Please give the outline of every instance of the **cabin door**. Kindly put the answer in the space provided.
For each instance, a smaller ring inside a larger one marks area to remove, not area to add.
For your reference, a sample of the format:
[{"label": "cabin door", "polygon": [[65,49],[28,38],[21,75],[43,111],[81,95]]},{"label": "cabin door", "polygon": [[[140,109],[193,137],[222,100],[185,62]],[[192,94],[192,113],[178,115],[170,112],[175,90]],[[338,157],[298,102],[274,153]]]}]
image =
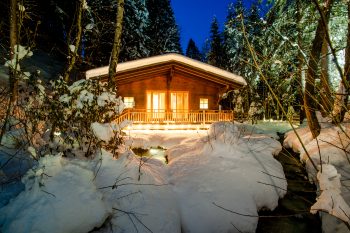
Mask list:
[{"label": "cabin door", "polygon": [[171,105],[172,117],[176,119],[187,119],[188,117],[189,96],[188,92],[172,92],[170,93],[171,97]]},{"label": "cabin door", "polygon": [[150,113],[150,117],[159,119],[160,118],[165,118],[166,102],[166,92],[158,91],[147,91],[147,112]]}]

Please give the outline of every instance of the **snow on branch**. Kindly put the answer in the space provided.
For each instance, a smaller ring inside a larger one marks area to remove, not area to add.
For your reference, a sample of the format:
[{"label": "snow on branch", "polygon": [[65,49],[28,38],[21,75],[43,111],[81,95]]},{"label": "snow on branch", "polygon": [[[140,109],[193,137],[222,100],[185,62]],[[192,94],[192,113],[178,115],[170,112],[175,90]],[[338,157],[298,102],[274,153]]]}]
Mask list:
[{"label": "snow on branch", "polygon": [[334,166],[327,164],[323,164],[323,168],[322,172],[318,172],[317,178],[321,192],[320,196],[317,199],[316,203],[311,207],[310,212],[314,214],[321,210],[326,212],[340,219],[349,225],[350,221],[350,208],[341,195],[341,186],[340,179],[341,175],[339,174]]}]

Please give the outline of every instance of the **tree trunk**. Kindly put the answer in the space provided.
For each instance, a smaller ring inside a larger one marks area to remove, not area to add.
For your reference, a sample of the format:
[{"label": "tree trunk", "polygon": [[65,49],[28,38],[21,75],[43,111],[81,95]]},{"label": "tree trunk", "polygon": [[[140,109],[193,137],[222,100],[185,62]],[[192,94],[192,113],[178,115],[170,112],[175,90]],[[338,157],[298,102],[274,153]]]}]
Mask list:
[{"label": "tree trunk", "polygon": [[117,2],[118,6],[117,10],[116,21],[115,33],[110,63],[109,67],[108,86],[117,89],[116,83],[115,80],[116,75],[116,71],[118,60],[121,44],[122,24],[123,20],[124,8],[124,0],[118,0]]},{"label": "tree trunk", "polygon": [[[341,81],[339,91],[338,91],[334,105],[333,113],[334,117],[334,121],[335,123],[339,123],[343,121],[346,111],[348,111],[347,105],[348,103],[348,96],[350,92],[350,90],[345,88],[345,85],[343,81]],[[347,44],[345,52],[345,58],[344,73],[345,79],[349,84],[350,80],[350,2],[347,3],[348,11],[348,29],[347,40]]]},{"label": "tree trunk", "polygon": [[321,83],[320,92],[322,111],[321,111],[323,116],[325,116],[329,115],[332,111],[332,106],[333,104],[331,92],[330,85],[328,70],[329,65],[328,54],[329,50],[328,48],[328,44],[326,38],[325,38],[322,45],[321,56],[321,75],[320,79]]},{"label": "tree trunk", "polygon": [[318,121],[316,115],[316,106],[317,108],[316,99],[315,82],[317,75],[318,66],[320,59],[322,47],[323,42],[326,36],[327,31],[327,27],[324,25],[328,25],[329,18],[330,14],[330,10],[332,6],[333,0],[327,0],[324,5],[322,12],[324,13],[324,18],[325,22],[323,22],[323,17],[320,17],[313,42],[309,57],[309,61],[308,68],[306,76],[306,80],[304,98],[304,102],[305,112],[310,130],[315,139],[319,134],[321,129]]},{"label": "tree trunk", "polygon": [[[78,0],[79,2],[78,4],[76,24],[76,34],[75,38],[74,49],[71,48],[70,43],[70,37],[69,35],[68,37],[68,50],[69,58],[67,68],[64,74],[64,80],[69,83],[71,72],[75,65],[78,55],[78,50],[80,46],[82,34],[82,22],[83,4],[83,0]],[[72,28],[69,33],[70,36]]]},{"label": "tree trunk", "polygon": [[304,64],[304,58],[301,50],[302,46],[302,34],[303,34],[301,26],[302,14],[301,10],[302,12],[301,0],[297,0],[296,3],[296,7],[297,7],[296,11],[297,25],[297,34],[298,32],[297,38],[297,42],[300,49],[298,51],[298,62],[297,75],[298,81],[297,79],[298,87],[298,98],[300,102],[299,113],[300,124],[302,123],[305,117],[305,112],[303,107],[304,103],[303,98],[304,92],[303,94],[302,80],[303,72],[302,72]]},{"label": "tree trunk", "polygon": [[17,10],[18,4],[17,0],[11,0],[10,3],[10,16],[9,14],[10,22],[10,60],[14,60],[15,67],[9,66],[9,94],[10,94],[7,108],[5,118],[3,124],[1,128],[0,137],[0,144],[7,128],[10,115],[13,113],[14,106],[15,107],[18,94],[18,81],[17,72],[18,60],[16,57],[16,45],[18,45],[18,33],[19,29],[18,18]]},{"label": "tree trunk", "polygon": [[11,95],[11,103],[13,104],[16,102],[18,81],[17,72],[18,60],[16,56],[16,45],[18,45],[18,17],[17,12],[18,4],[17,0],[11,0],[10,11],[10,58],[11,60],[15,59],[16,60],[15,65],[15,67],[9,68],[9,72],[10,76],[9,83]]}]

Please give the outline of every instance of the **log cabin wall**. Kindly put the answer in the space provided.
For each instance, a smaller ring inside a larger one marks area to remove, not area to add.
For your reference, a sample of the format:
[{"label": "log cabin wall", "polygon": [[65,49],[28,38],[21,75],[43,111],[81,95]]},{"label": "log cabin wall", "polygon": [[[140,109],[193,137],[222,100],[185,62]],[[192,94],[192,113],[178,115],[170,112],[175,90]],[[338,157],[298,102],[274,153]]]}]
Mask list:
[{"label": "log cabin wall", "polygon": [[170,108],[169,100],[170,98],[169,93],[172,91],[189,91],[189,110],[199,110],[200,98],[207,98],[209,102],[208,110],[218,110],[219,108],[218,104],[219,94],[226,86],[204,79],[200,78],[190,74],[184,74],[180,72],[169,75],[169,73],[165,74],[154,75],[148,78],[146,77],[128,82],[123,82],[118,85],[118,94],[123,97],[134,97],[135,103],[135,109],[146,109],[147,105],[146,90],[159,91],[163,91],[167,92],[166,101],[168,111]]}]

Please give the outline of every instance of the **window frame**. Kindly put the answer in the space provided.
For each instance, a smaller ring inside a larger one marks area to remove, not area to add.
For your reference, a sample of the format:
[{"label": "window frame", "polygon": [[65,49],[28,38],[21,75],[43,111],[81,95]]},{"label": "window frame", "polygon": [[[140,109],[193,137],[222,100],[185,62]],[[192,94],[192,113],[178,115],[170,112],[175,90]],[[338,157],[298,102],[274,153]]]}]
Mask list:
[{"label": "window frame", "polygon": [[209,98],[200,98],[199,101],[199,109],[202,110],[208,110],[209,108]]},{"label": "window frame", "polygon": [[[127,97],[123,97],[123,101],[126,109],[129,108],[134,108],[135,106],[135,98],[132,96],[125,96]],[[132,102],[130,101],[126,101],[126,98],[130,98],[131,99],[132,97]]]}]

